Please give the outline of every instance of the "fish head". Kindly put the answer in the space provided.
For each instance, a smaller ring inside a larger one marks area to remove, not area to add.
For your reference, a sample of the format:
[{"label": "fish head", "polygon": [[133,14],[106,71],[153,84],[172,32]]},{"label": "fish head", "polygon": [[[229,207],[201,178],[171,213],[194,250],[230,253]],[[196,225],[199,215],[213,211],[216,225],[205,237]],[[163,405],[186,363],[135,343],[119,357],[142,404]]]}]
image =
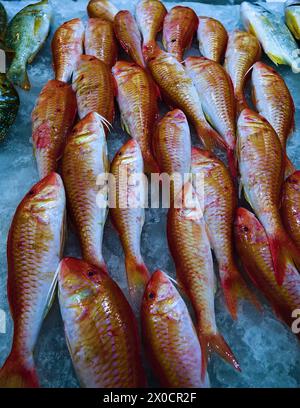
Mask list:
[{"label": "fish head", "polygon": [[150,43],[150,44],[144,46],[144,54],[149,67],[153,69],[157,66],[158,66],[166,60],[170,59],[171,58],[176,60],[177,61],[172,55],[164,51],[155,43]]},{"label": "fish head", "polygon": [[201,149],[202,148],[193,147],[192,150],[192,172],[194,173],[198,173],[213,168],[217,163],[218,165],[218,160],[214,154],[210,151]]},{"label": "fish head", "polygon": [[270,131],[275,132],[271,126],[268,121],[256,112],[250,109],[246,108],[241,113],[238,119],[237,127],[238,131],[238,137],[242,139],[246,138],[250,135],[252,135],[256,133],[259,134],[264,131]]},{"label": "fish head", "polygon": [[246,244],[260,244],[258,243],[265,244],[267,241],[267,237],[265,231],[263,227],[259,221],[253,213],[244,208],[241,207],[237,209],[235,218],[234,225],[235,234],[239,242],[243,242]]},{"label": "fish head", "polygon": [[215,62],[205,57],[187,57],[184,62],[187,69],[189,70],[191,69],[196,72],[201,72],[207,68],[208,66],[216,64],[218,65],[220,65]]},{"label": "fish head", "polygon": [[285,183],[287,187],[289,187],[296,191],[300,193],[300,170],[296,171],[288,177]]},{"label": "fish head", "polygon": [[24,198],[20,205],[33,216],[38,218],[38,220],[44,223],[49,222],[49,215],[51,210],[61,210],[65,205],[65,193],[63,183],[61,177],[57,173],[53,172],[47,176],[32,187]]},{"label": "fish head", "polygon": [[168,124],[173,125],[180,127],[185,127],[188,132],[188,128],[189,130],[187,119],[185,114],[179,109],[175,109],[171,111],[170,111],[163,117],[162,121],[163,121]]},{"label": "fish head", "polygon": [[126,167],[130,166],[135,162],[137,162],[142,163],[143,161],[141,151],[138,142],[134,139],[130,139],[129,141],[124,144],[118,152],[117,152],[113,161],[113,165],[122,166],[126,166]]},{"label": "fish head", "polygon": [[278,77],[278,74],[275,69],[267,65],[260,61],[257,61],[252,67],[252,81],[254,85],[259,84],[259,80],[265,80],[272,79],[273,77],[273,82],[275,77],[274,76]]},{"label": "fish head", "polygon": [[163,315],[168,313],[174,309],[180,299],[180,295],[166,274],[160,270],[158,270],[153,273],[146,287],[144,294],[142,304],[142,309],[147,310],[152,314],[159,315]]},{"label": "fish head", "polygon": [[76,306],[83,305],[89,302],[91,297],[92,296],[101,290],[101,284],[107,276],[106,272],[93,265],[90,264],[82,260],[69,257],[71,258],[64,258],[60,263],[58,269],[58,273],[59,291],[63,298],[67,300],[69,306]]},{"label": "fish head", "polygon": [[142,68],[133,62],[123,61],[117,61],[115,65],[113,66],[112,71],[114,77],[116,81],[118,86],[122,86],[122,85],[130,80],[134,76],[140,73],[144,70]]},{"label": "fish head", "polygon": [[73,129],[70,135],[70,138],[76,138],[76,145],[86,144],[98,138],[98,136],[100,133],[102,141],[105,141],[105,135],[104,126],[109,126],[105,123],[108,122],[100,115],[96,112],[89,112],[83,119],[79,121]]}]

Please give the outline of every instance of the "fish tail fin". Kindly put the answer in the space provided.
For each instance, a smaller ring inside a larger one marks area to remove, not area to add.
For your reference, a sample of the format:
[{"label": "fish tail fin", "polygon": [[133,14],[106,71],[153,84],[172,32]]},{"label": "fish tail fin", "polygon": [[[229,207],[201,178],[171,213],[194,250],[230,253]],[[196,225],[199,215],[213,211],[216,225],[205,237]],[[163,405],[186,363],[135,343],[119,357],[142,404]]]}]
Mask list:
[{"label": "fish tail fin", "polygon": [[229,148],[223,138],[219,135],[217,131],[216,131],[208,124],[204,124],[202,123],[196,126],[196,132],[198,137],[204,145],[205,149],[209,150],[213,150],[213,148],[218,147],[219,147],[226,150]]},{"label": "fish tail fin", "polygon": [[244,93],[242,91],[238,93],[237,92],[235,96],[236,100],[236,112],[237,118],[243,110],[249,108],[248,104],[245,97]]},{"label": "fish tail fin", "polygon": [[10,67],[7,73],[7,77],[16,85],[22,88],[27,91],[30,90],[31,86],[28,76],[26,67],[26,63],[22,62],[15,58],[12,62]]},{"label": "fish tail fin", "polygon": [[227,155],[229,168],[232,176],[234,180],[236,180],[238,175],[237,164],[237,160],[235,154],[235,150],[231,148],[230,148],[228,149],[227,150]]},{"label": "fish tail fin", "polygon": [[228,266],[220,267],[220,273],[222,286],[226,304],[229,312],[234,320],[237,318],[238,310],[238,304],[239,300],[246,299],[252,303],[258,310],[261,310],[261,306],[253,293],[251,292],[243,278],[235,266],[232,266],[230,269]]},{"label": "fish tail fin", "polygon": [[276,280],[279,285],[282,285],[284,280],[287,268],[288,263],[292,261],[298,270],[300,270],[300,253],[294,244],[285,231],[282,229],[279,234],[278,232],[268,236],[268,240],[273,262],[274,269]]},{"label": "fish tail fin", "polygon": [[37,373],[34,365],[32,356],[27,361],[16,353],[12,351],[0,371],[0,388],[39,388],[39,383]]},{"label": "fish tail fin", "polygon": [[130,295],[132,300],[133,306],[138,310],[140,309],[142,297],[144,293],[145,287],[148,282],[150,275],[148,270],[146,266],[143,262],[139,262],[133,257],[126,257],[125,264]]},{"label": "fish tail fin", "polygon": [[202,381],[204,380],[207,366],[208,355],[213,352],[219,355],[223,360],[227,362],[234,367],[237,371],[241,371],[240,365],[237,360],[229,346],[221,334],[217,332],[212,334],[206,334],[200,333],[199,336],[202,352],[202,360],[201,377]]}]

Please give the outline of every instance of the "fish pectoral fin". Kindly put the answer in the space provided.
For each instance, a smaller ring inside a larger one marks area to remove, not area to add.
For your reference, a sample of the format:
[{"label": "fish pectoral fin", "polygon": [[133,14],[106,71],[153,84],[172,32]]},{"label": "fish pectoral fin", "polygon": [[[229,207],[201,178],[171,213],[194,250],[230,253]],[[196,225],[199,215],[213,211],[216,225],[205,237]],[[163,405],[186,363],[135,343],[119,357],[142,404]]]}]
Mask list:
[{"label": "fish pectoral fin", "polygon": [[269,52],[266,52],[266,53],[273,63],[277,65],[283,65],[287,63],[286,60],[281,57]]},{"label": "fish pectoral fin", "polygon": [[50,288],[48,293],[47,300],[47,304],[44,312],[43,319],[45,319],[53,304],[55,298],[57,281],[58,273],[59,269],[58,267],[56,272],[55,272],[53,280]]},{"label": "fish pectoral fin", "polygon": [[124,118],[122,114],[121,117],[121,127],[124,131],[130,135],[129,127],[128,126],[125,119]]}]

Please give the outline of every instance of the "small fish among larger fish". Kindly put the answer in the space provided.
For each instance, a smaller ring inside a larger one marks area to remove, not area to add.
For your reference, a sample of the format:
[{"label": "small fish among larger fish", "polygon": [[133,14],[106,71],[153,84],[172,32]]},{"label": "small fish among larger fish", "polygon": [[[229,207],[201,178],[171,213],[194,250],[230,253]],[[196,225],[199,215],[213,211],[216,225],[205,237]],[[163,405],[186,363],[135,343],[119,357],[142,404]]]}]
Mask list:
[{"label": "small fish among larger fish", "polygon": [[141,348],[136,319],[127,300],[118,285],[105,273],[93,265],[75,258],[64,258],[60,264],[58,274],[59,298],[60,308],[66,337],[69,350],[78,379],[83,387],[92,388],[129,388],[146,387],[145,375],[141,360]]},{"label": "small fish among larger fish", "polygon": [[37,163],[40,180],[53,171],[57,170],[60,158],[62,157],[66,139],[72,128],[77,112],[77,108],[76,97],[71,86],[60,81],[54,80],[50,80],[43,88],[37,100],[32,113],[32,140],[34,149],[34,153]]},{"label": "small fish among larger fish", "polygon": [[39,383],[33,357],[33,353],[42,323],[52,303],[55,291],[57,275],[56,271],[63,251],[64,237],[65,196],[63,184],[59,174],[52,173],[32,187],[18,206],[10,228],[7,245],[8,275],[7,290],[11,313],[14,324],[14,333],[12,346],[10,354],[0,371],[0,388],[27,388],[38,387]]},{"label": "small fish among larger fish", "polygon": [[163,44],[166,51],[172,54],[179,62],[183,62],[183,56],[185,51],[191,46],[194,35],[197,30],[199,21],[197,15],[191,8],[187,7],[179,6],[175,6],[169,11],[164,20],[163,29]]},{"label": "small fish among larger fish", "polygon": [[141,316],[143,337],[149,361],[153,368],[154,373],[160,381],[161,386],[170,388],[193,387],[200,388],[209,387],[209,380],[206,374],[203,381],[201,377],[202,367],[202,353],[198,338],[192,321],[185,303],[176,289],[163,271],[157,270],[152,276],[147,285],[143,298]]},{"label": "small fish among larger fish", "polygon": [[13,59],[11,64],[7,73],[8,78],[15,84],[28,91],[31,87],[27,72],[27,64],[32,62],[37,54],[43,46],[49,33],[52,14],[52,8],[49,0],[42,0],[42,1],[27,6],[17,13],[9,23],[6,31],[5,40],[5,46],[8,51],[13,53]]},{"label": "small fish among larger fish", "polygon": [[272,12],[262,3],[255,3],[243,2],[241,5],[241,17],[247,30],[254,34],[260,42],[265,52],[268,56],[276,65],[281,64],[285,64],[290,66],[294,72],[300,72],[300,59],[298,51],[298,46],[292,35],[288,29],[280,15]]}]

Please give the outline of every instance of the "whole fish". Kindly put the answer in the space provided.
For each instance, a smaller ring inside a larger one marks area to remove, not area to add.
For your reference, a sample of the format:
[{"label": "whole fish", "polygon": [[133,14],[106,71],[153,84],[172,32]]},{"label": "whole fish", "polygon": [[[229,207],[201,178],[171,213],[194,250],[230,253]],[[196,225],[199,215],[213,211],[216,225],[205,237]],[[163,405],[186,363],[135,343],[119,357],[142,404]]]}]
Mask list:
[{"label": "whole fish", "polygon": [[225,53],[228,39],[228,35],[226,30],[220,21],[210,17],[199,16],[199,24],[197,32],[197,37],[199,42],[199,46],[200,52],[202,56],[214,61],[221,63]]},{"label": "whole fish", "polygon": [[281,210],[283,221],[287,231],[300,251],[300,171],[297,171],[288,177],[283,186],[282,201],[282,205]]},{"label": "whole fish", "polygon": [[[8,18],[6,10],[3,4],[0,1],[0,40],[3,40],[5,35],[5,33],[7,26]],[[1,45],[1,41],[0,43]]]},{"label": "whole fish", "polygon": [[75,371],[82,386],[89,388],[134,388],[146,386],[145,376],[141,360],[141,349],[136,320],[129,304],[118,285],[105,273],[93,265],[81,260],[73,258],[64,258],[60,264],[58,274],[59,300],[61,313],[64,324],[65,335]]},{"label": "whole fish", "polygon": [[290,65],[294,72],[300,72],[300,59],[298,55],[298,46],[292,35],[288,29],[280,15],[272,12],[264,5],[259,3],[255,3],[243,2],[241,5],[241,15],[245,28],[256,36],[260,42],[265,52],[275,65],[280,64]]},{"label": "whole fish", "polygon": [[164,20],[163,29],[163,39],[162,39],[165,50],[173,55],[179,62],[183,62],[183,56],[185,51],[191,46],[194,35],[197,30],[199,21],[197,15],[191,8],[187,7],[179,6],[175,6],[169,11]]},{"label": "whole fish", "polygon": [[8,133],[9,129],[15,121],[19,108],[20,102],[18,94],[12,83],[8,79],[5,73],[0,73],[0,124],[1,122],[0,131],[0,141],[4,140]]},{"label": "whole fish", "polygon": [[141,300],[144,290],[150,276],[147,268],[144,263],[140,250],[141,234],[145,217],[144,202],[147,192],[143,177],[143,160],[139,144],[132,138],[119,150],[112,161],[110,173],[114,176],[115,185],[110,187],[110,195],[115,198],[115,204],[110,206],[110,212],[113,223],[119,235],[123,248],[125,256],[125,264],[129,289],[133,304],[136,309],[140,308]]},{"label": "whole fish", "polygon": [[186,117],[183,112],[178,109],[168,112],[157,124],[153,138],[153,149],[154,155],[158,164],[160,173],[165,173],[173,177],[170,187],[170,192],[171,202],[175,197],[177,191],[181,191],[184,183],[185,183],[185,177],[190,173],[191,163],[191,139],[189,126]]},{"label": "whole fish", "polygon": [[31,87],[27,72],[27,63],[31,64],[38,53],[44,44],[49,33],[52,14],[52,8],[48,0],[42,0],[42,1],[27,6],[17,13],[8,25],[5,36],[5,44],[6,50],[12,52],[14,55],[9,69],[7,73],[8,78],[15,84],[28,91]]},{"label": "whole fish", "polygon": [[300,266],[300,253],[295,246],[285,230],[282,221],[279,210],[284,168],[284,156],[280,141],[274,130],[268,122],[258,114],[246,108],[241,114],[238,121],[238,136],[237,151],[242,184],[246,198],[265,229],[268,239],[272,256],[276,278],[279,284],[282,284],[285,274],[287,259],[292,262],[295,262],[296,266]]},{"label": "whole fish", "polygon": [[79,18],[76,18],[66,22],[57,29],[53,37],[51,46],[52,48],[53,63],[56,79],[65,82],[69,82],[80,58],[81,54],[83,54],[84,26],[82,22]]},{"label": "whole fish", "polygon": [[144,68],[146,67],[145,63],[142,50],[142,40],[140,32],[137,23],[131,13],[127,10],[122,10],[115,16],[114,21],[114,28],[116,36],[123,49],[126,51],[135,63]]},{"label": "whole fish", "polygon": [[113,25],[111,22],[97,18],[89,18],[85,32],[85,38],[84,43],[85,53],[96,57],[102,61],[110,67],[114,65],[117,59],[118,52],[118,48],[116,40],[114,33]]},{"label": "whole fish", "polygon": [[300,40],[300,4],[298,0],[289,0],[285,2],[285,20],[288,27],[294,36],[297,40]]},{"label": "whole fish", "polygon": [[[279,286],[275,278],[272,260],[267,237],[264,228],[254,215],[244,208],[239,208],[237,212],[235,223],[235,234],[236,246],[244,268],[254,283],[264,294],[271,304],[278,317],[282,319],[291,328],[293,322],[292,313],[295,309],[300,309],[300,275],[293,265],[288,265],[287,272],[282,286]],[[298,337],[300,338],[299,332]]]},{"label": "whole fish", "polygon": [[209,240],[207,234],[200,203],[194,190],[191,184],[187,183],[183,189],[183,204],[181,208],[171,207],[168,213],[167,224],[167,234],[169,247],[175,263],[177,280],[190,299],[196,315],[196,328],[201,345],[203,355],[202,374],[202,379],[206,368],[207,354],[212,351],[217,353],[225,360],[239,370],[239,365],[231,350],[218,330],[215,319],[214,296],[214,273],[213,260]]},{"label": "whole fish", "polygon": [[107,214],[107,191],[103,190],[99,192],[99,187],[97,181],[98,176],[109,172],[109,164],[106,140],[103,122],[100,116],[95,112],[89,114],[77,124],[68,138],[66,144],[63,157],[62,168],[62,175],[66,190],[69,211],[79,236],[82,255],[83,259],[106,272],[106,268],[102,253],[102,246],[103,232]]},{"label": "whole fish", "polygon": [[0,388],[18,388],[39,387],[39,382],[33,359],[33,352],[43,320],[51,306],[55,290],[57,275],[56,271],[63,251],[64,235],[65,196],[63,184],[59,174],[52,173],[32,187],[18,206],[10,228],[7,245],[8,279],[7,287],[9,304],[14,325],[14,333],[11,351],[0,372]]},{"label": "whole fish", "polygon": [[146,172],[158,172],[157,165],[151,151],[152,138],[155,122],[158,117],[158,105],[157,101],[158,97],[157,90],[154,83],[149,75],[140,67],[133,63],[122,61],[118,61],[115,65],[112,70],[117,86],[117,99],[121,114],[121,121],[127,132],[131,137],[137,140],[140,146],[145,164],[145,168]]},{"label": "whole fish", "polygon": [[173,388],[189,387],[190,388],[194,387],[198,388],[209,387],[209,380],[207,374],[203,382],[201,377],[202,367],[202,356],[201,349],[194,326],[186,306],[182,298],[165,273],[157,269],[152,276],[147,285],[142,302],[141,320],[143,337],[147,353],[154,372],[157,376],[161,386]]},{"label": "whole fish", "polygon": [[[288,137],[291,133],[294,127],[294,119],[295,109],[293,100],[289,90],[285,83],[284,79],[272,68],[261,62],[256,62],[252,68],[252,93],[254,105],[260,114],[269,122],[276,132],[280,140],[284,152],[286,152],[286,145]],[[294,166],[286,156],[286,171],[290,174],[295,171]]]},{"label": "whole fish", "polygon": [[238,116],[244,108],[248,108],[244,93],[244,89],[247,76],[249,70],[254,63],[260,59],[261,54],[261,50],[259,42],[255,36],[247,32],[235,30],[229,34],[228,43],[225,58],[224,67],[231,78],[233,84],[236,102],[236,112]]},{"label": "whole fish", "polygon": [[118,12],[119,11],[110,1],[106,0],[90,0],[87,7],[87,10],[89,17],[95,18],[99,18],[113,22],[115,16]]},{"label": "whole fish", "polygon": [[198,136],[206,148],[212,148],[217,144],[224,147],[224,142],[220,135],[210,126],[206,120],[201,107],[199,96],[196,89],[182,64],[172,55],[163,51],[156,47],[148,61],[148,67],[154,79],[159,86],[166,102],[174,107],[182,110],[195,127]]},{"label": "whole fish", "polygon": [[190,57],[185,60],[185,64],[187,71],[191,78],[197,90],[202,106],[204,112],[208,120],[223,138],[225,142],[230,169],[233,176],[236,177],[237,174],[235,158],[236,131],[235,116],[235,106],[233,86],[229,76],[220,64],[203,57]]},{"label": "whole fish", "polygon": [[57,170],[59,160],[62,156],[66,139],[72,128],[77,112],[76,96],[71,87],[63,82],[55,80],[50,80],[43,88],[38,98],[32,113],[32,140],[34,149],[34,153],[37,163],[38,171],[40,179],[52,172]]},{"label": "whole fish", "polygon": [[143,38],[143,51],[148,49],[151,46],[155,48],[155,42],[157,34],[162,30],[163,26],[163,22],[166,15],[167,11],[164,5],[158,0],[140,0],[136,7],[136,20]]},{"label": "whole fish", "polygon": [[114,119],[114,87],[113,78],[109,67],[103,62],[93,56],[81,55],[73,74],[73,89],[76,93],[79,117],[82,119],[89,113],[96,112],[100,115],[111,125]]},{"label": "whole fish", "polygon": [[210,152],[202,150],[198,148],[192,148],[192,173],[202,177],[198,186],[197,179],[193,177],[193,184],[195,191],[203,204],[203,214],[211,247],[213,250],[218,263],[220,277],[226,303],[229,311],[235,320],[237,316],[238,302],[238,298],[246,298],[257,305],[253,295],[249,291],[236,265],[234,254],[233,233],[233,224],[237,201],[236,190],[231,177],[223,162]]}]

